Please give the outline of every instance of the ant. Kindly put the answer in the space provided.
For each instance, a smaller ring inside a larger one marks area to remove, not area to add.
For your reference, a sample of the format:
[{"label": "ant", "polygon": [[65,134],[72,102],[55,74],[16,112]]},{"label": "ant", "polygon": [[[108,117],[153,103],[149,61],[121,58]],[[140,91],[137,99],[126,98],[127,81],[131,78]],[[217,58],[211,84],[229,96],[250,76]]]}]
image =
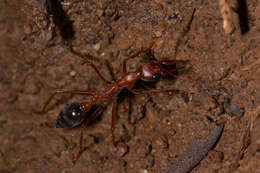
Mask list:
[{"label": "ant", "polygon": [[[60,112],[57,118],[56,123],[56,128],[73,128],[80,125],[82,126],[81,130],[80,141],[80,149],[78,154],[75,159],[76,162],[84,150],[82,146],[83,134],[83,130],[86,126],[88,124],[97,118],[109,104],[112,100],[113,105],[112,108],[112,120],[111,127],[112,141],[115,147],[116,143],[114,135],[114,130],[116,117],[117,101],[117,96],[122,90],[126,88],[131,92],[135,94],[146,93],[155,93],[166,92],[179,91],[175,89],[162,90],[160,89],[148,89],[145,87],[147,90],[134,89],[135,84],[140,80],[148,83],[152,83],[157,82],[160,78],[171,77],[176,78],[177,76],[172,72],[176,72],[184,67],[177,67],[176,64],[180,62],[180,63],[184,63],[187,61],[179,60],[156,60],[152,55],[152,59],[147,60],[141,63],[140,67],[135,71],[131,72],[127,72],[127,61],[137,57],[142,53],[146,53],[150,51],[154,43],[152,43],[147,49],[141,50],[129,57],[123,61],[123,74],[121,78],[112,83],[105,79],[94,64],[87,59],[84,55],[80,53],[75,51],[71,46],[66,45],[66,47],[72,54],[76,55],[82,59],[86,62],[95,70],[98,75],[104,82],[109,84],[103,92],[90,91],[72,90],[59,90],[54,92],[48,99],[43,107],[42,112],[44,111],[48,104],[55,95],[63,93],[86,95],[90,95],[92,97],[86,101],[81,103],[77,102],[71,102],[66,105]],[[93,107],[95,107],[93,112]]]}]

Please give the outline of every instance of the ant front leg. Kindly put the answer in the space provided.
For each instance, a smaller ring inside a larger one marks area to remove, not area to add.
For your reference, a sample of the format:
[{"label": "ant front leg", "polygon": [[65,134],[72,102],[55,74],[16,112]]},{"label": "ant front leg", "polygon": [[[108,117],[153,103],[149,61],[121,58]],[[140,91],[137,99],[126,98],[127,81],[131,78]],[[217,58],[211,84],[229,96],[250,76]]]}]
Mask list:
[{"label": "ant front leg", "polygon": [[143,49],[137,52],[123,61],[123,73],[124,75],[127,71],[126,65],[127,61],[137,57],[138,56],[142,53],[145,52],[149,51],[152,47],[154,43],[155,42],[151,42],[149,47],[143,50]]},{"label": "ant front leg", "polygon": [[163,72],[162,76],[165,77],[168,75],[169,75],[174,78],[178,78],[177,77],[174,73],[173,75],[173,72],[177,72],[177,71],[182,69],[185,67],[175,67],[165,70],[163,70],[164,74]]},{"label": "ant front leg", "polygon": [[178,78],[177,77],[174,73],[173,75],[173,72],[177,72],[177,71],[182,69],[186,66],[176,67],[177,63],[185,63],[188,61],[182,60],[163,60],[165,61],[161,61],[159,62],[161,66],[165,66],[168,67],[164,69],[164,68],[161,69],[163,73],[162,76],[163,77],[167,77],[165,76],[169,75],[174,78]]},{"label": "ant front leg", "polygon": [[35,110],[33,110],[37,113],[45,113],[45,110],[47,106],[53,98],[55,95],[60,94],[74,94],[85,95],[89,95],[93,96],[97,93],[93,91],[77,90],[58,90],[54,92],[50,95],[50,96],[46,101],[42,109],[42,110],[39,111]]},{"label": "ant front leg", "polygon": [[106,79],[100,72],[97,67],[82,54],[76,51],[69,45],[65,45],[68,50],[73,54],[77,55],[79,57],[93,68],[98,75],[101,79],[102,80],[106,83],[110,84],[111,82]]}]

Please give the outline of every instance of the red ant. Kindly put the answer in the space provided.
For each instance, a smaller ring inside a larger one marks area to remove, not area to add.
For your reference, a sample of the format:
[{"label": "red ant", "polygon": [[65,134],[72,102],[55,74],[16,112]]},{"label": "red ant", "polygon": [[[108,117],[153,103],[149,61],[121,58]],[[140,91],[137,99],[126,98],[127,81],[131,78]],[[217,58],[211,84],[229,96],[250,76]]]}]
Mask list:
[{"label": "red ant", "polygon": [[[142,52],[148,52],[151,48],[153,44],[151,44],[149,48],[140,51],[136,53],[123,61],[123,76],[119,79],[113,83],[108,82],[102,75],[94,64],[89,61],[85,56],[75,51],[71,46],[67,46],[68,50],[72,53],[80,57],[86,62],[91,65],[93,69],[97,72],[98,76],[106,83],[110,83],[108,87],[107,86],[103,92],[88,91],[72,90],[62,91],[58,91],[54,92],[46,102],[43,108],[44,111],[50,101],[56,94],[61,93],[66,93],[86,95],[92,95],[91,99],[85,102],[80,103],[76,102],[70,102],[62,109],[57,118],[56,123],[56,128],[72,128],[81,124],[82,124],[80,140],[80,150],[76,159],[77,160],[80,156],[83,151],[82,144],[83,134],[83,130],[86,125],[95,119],[102,113],[111,100],[113,101],[112,114],[112,121],[111,126],[112,140],[115,147],[116,145],[114,134],[114,129],[116,117],[117,101],[117,96],[125,87],[131,92],[136,94],[145,93],[154,93],[165,92],[178,91],[173,89],[167,90],[155,89],[143,90],[135,89],[133,88],[137,81],[141,80],[149,83],[158,81],[162,77],[170,76],[176,78],[176,75],[172,73],[177,71],[184,67],[176,67],[176,63],[181,62],[186,62],[181,60],[169,60],[159,61],[155,59],[151,60],[144,61],[139,68],[139,69],[133,72],[127,72],[126,64],[128,60],[132,59],[139,56]],[[91,115],[86,115],[95,104],[96,108]]]}]

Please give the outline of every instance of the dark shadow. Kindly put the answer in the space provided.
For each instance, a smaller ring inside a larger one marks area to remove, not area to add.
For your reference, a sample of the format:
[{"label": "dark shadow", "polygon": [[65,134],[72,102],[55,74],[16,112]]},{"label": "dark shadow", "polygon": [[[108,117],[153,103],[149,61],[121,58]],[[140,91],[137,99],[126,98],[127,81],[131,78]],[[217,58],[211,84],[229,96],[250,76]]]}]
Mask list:
[{"label": "dark shadow", "polygon": [[65,12],[62,8],[61,4],[59,0],[46,0],[47,11],[49,18],[51,14],[52,15],[54,20],[55,25],[59,28],[61,35],[64,40],[64,41],[68,41],[73,39],[74,38],[73,21],[71,21]]},{"label": "dark shadow", "polygon": [[[118,103],[122,103],[124,100],[124,99],[128,98],[129,99],[133,98],[135,94],[134,94],[131,92],[126,88],[122,89],[122,91],[118,94],[117,99],[118,97]],[[130,109],[129,111],[131,111]]]},{"label": "dark shadow", "polygon": [[237,12],[239,16],[239,23],[242,35],[243,34],[244,34],[248,32],[250,28],[249,27],[248,19],[249,21],[248,15],[248,10],[246,2],[246,0],[238,0],[238,5]]}]

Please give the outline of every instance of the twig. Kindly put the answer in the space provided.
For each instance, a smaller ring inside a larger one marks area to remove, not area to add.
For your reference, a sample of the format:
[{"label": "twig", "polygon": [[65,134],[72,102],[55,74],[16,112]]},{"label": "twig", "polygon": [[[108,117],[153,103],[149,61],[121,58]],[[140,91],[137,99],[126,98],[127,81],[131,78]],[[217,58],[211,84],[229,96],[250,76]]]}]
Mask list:
[{"label": "twig", "polygon": [[223,19],[223,28],[226,34],[231,34],[235,29],[234,23],[233,22],[232,13],[230,8],[227,2],[225,1],[227,0],[218,0],[220,11],[222,15]]}]

